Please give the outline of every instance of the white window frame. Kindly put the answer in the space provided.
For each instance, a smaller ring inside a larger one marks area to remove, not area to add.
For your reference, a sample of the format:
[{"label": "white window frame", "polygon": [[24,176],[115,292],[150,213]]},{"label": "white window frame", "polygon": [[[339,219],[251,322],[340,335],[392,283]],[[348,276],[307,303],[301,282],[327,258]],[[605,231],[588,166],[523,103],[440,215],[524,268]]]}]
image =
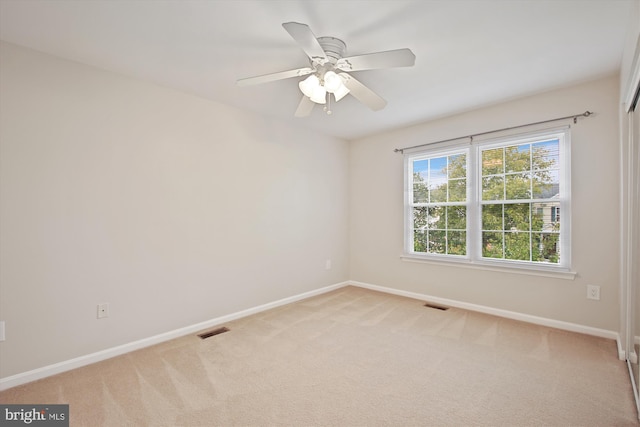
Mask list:
[{"label": "white window frame", "polygon": [[[571,271],[571,211],[570,158],[571,148],[570,127],[561,127],[477,141],[439,145],[404,152],[404,245],[402,259],[406,261],[412,261],[454,265],[488,270],[505,271],[543,276],[573,279],[577,273]],[[560,196],[558,200],[562,219],[559,238],[561,253],[560,262],[556,264],[550,263],[488,258],[482,257],[482,230],[481,203],[482,183],[480,162],[482,149],[537,142],[557,138],[559,142],[559,189]],[[413,160],[454,154],[467,152],[467,255],[455,255],[420,253],[414,251],[413,232]]]}]

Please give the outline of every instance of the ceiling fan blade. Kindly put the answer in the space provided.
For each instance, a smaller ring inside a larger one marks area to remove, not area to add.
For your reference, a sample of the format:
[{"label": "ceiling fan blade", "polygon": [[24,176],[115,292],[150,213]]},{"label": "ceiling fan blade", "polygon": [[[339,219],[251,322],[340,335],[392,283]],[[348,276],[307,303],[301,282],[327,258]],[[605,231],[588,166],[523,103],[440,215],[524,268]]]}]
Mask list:
[{"label": "ceiling fan blade", "polygon": [[306,117],[310,115],[313,109],[315,103],[308,98],[307,96],[303,96],[300,102],[294,115],[296,117]]},{"label": "ceiling fan blade", "polygon": [[351,95],[352,95],[359,101],[374,111],[382,110],[386,106],[387,102],[377,94],[347,73],[340,73],[339,75],[343,80],[344,84],[349,90]]},{"label": "ceiling fan blade", "polygon": [[285,29],[301,47],[302,49],[312,61],[322,60],[323,63],[327,61],[326,54],[308,25],[295,22],[288,22],[281,24]]},{"label": "ceiling fan blade", "polygon": [[315,71],[312,68],[306,67],[303,68],[285,71],[241,79],[237,80],[236,84],[239,86],[244,86],[263,83],[284,79],[295,77],[299,77],[304,76],[310,74]]},{"label": "ceiling fan blade", "polygon": [[413,66],[415,63],[415,56],[410,49],[400,49],[361,55],[344,58],[339,59],[336,64],[336,68],[345,71],[355,71],[375,69]]}]

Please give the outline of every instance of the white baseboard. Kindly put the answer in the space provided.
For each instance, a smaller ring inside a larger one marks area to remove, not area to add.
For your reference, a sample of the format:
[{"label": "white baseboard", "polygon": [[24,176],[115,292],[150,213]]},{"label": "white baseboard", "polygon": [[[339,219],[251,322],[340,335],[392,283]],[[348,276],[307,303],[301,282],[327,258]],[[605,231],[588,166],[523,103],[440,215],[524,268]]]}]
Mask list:
[{"label": "white baseboard", "polygon": [[543,326],[605,338],[611,339],[616,341],[618,348],[618,356],[621,360],[625,360],[624,353],[621,346],[620,337],[618,332],[596,328],[578,324],[551,319],[505,310],[469,303],[417,293],[390,288],[354,281],[348,281],[350,285],[391,294],[427,301],[445,306],[454,307],[510,319],[522,321]]},{"label": "white baseboard", "polygon": [[350,282],[342,282],[258,306],[171,331],[122,345],[43,367],[0,379],[0,391],[84,366],[137,350],[146,347],[200,331],[217,325],[298,301],[305,299],[347,286]]},{"label": "white baseboard", "polygon": [[626,353],[623,347],[620,335],[619,334],[616,340],[617,348],[618,352],[618,356],[619,360],[627,360]]}]

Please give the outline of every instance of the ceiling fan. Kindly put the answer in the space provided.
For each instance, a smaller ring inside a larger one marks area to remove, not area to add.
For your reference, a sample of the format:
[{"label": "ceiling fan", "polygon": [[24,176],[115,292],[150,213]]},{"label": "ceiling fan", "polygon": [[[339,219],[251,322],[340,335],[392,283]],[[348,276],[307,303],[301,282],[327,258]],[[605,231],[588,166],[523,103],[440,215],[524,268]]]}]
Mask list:
[{"label": "ceiling fan", "polygon": [[[398,67],[406,67],[415,65],[415,54],[408,48],[373,53],[349,57],[343,57],[346,50],[346,44],[341,40],[334,37],[316,37],[311,30],[308,25],[295,22],[282,23],[284,28],[300,46],[310,59],[310,66],[301,68],[237,80],[237,85],[242,86],[264,83],[288,78],[310,76],[299,82],[299,87],[304,95],[295,112],[295,117],[305,117],[311,113],[315,104],[326,104],[331,102],[331,93],[337,102],[349,93],[359,101],[374,111],[384,108],[387,102],[377,94],[346,72]],[[325,106],[325,111],[331,115],[331,110]]]}]

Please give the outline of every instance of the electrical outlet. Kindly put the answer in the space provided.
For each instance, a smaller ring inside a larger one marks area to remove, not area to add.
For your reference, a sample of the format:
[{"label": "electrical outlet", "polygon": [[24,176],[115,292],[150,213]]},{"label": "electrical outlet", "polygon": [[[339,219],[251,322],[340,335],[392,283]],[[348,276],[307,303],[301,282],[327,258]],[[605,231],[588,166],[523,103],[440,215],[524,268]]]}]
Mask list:
[{"label": "electrical outlet", "polygon": [[598,300],[600,300],[600,286],[592,285],[587,285],[587,299]]},{"label": "electrical outlet", "polygon": [[5,341],[5,321],[0,321],[0,342]]},{"label": "electrical outlet", "polygon": [[331,260],[329,259],[328,258],[325,262],[325,268],[326,270],[330,270],[332,268],[331,264]]},{"label": "electrical outlet", "polygon": [[109,304],[107,303],[101,303],[103,304],[98,304],[97,309],[97,317],[98,319],[102,318],[106,318],[109,317]]}]

